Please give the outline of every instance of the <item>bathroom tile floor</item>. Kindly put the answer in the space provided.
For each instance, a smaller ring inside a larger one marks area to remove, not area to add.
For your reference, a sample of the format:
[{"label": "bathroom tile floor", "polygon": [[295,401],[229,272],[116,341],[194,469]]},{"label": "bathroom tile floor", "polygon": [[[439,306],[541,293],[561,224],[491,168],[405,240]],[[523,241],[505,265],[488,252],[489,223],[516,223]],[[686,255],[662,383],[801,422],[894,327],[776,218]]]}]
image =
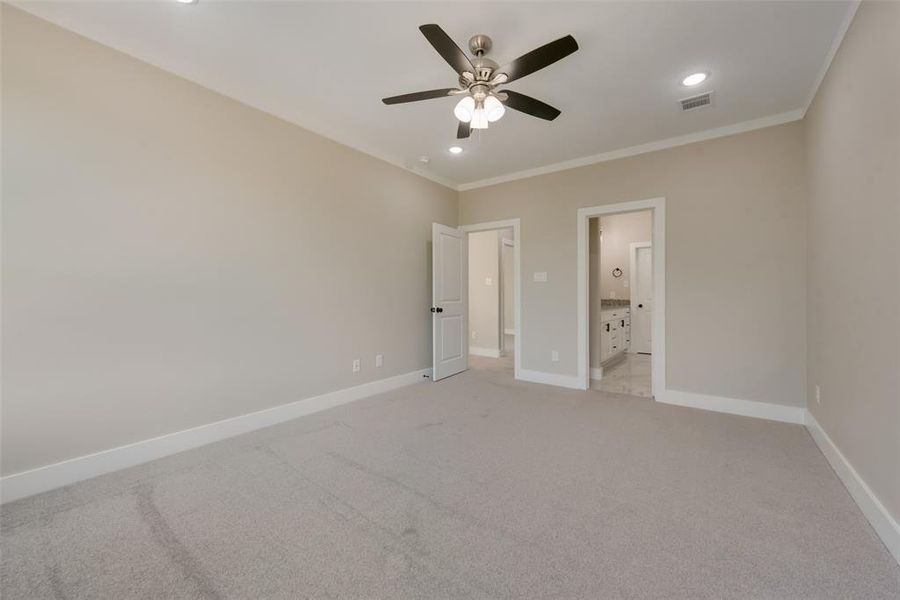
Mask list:
[{"label": "bathroom tile floor", "polygon": [[626,353],[623,359],[604,367],[603,377],[600,381],[591,380],[591,389],[615,393],[621,393],[644,397],[652,397],[651,378],[651,356],[646,354]]}]

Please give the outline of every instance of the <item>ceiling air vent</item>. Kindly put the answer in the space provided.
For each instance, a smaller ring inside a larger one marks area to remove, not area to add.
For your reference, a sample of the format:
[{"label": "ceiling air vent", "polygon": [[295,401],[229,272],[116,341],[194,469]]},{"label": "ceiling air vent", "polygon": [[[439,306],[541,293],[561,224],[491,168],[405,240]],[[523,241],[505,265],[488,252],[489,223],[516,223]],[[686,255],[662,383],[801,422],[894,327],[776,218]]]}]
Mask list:
[{"label": "ceiling air vent", "polygon": [[703,94],[680,100],[682,111],[687,111],[696,109],[711,105],[712,96],[712,92],[708,92]]}]

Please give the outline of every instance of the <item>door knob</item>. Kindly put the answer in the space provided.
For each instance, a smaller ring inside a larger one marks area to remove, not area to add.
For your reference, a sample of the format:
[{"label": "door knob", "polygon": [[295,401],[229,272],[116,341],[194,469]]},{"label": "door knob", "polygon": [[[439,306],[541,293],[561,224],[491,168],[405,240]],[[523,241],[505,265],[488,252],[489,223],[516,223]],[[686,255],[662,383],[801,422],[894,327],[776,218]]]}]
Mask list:
[{"label": "door knob", "polygon": [[431,310],[432,313],[439,313],[443,312],[443,308],[439,307],[432,307]]},{"label": "door knob", "polygon": [[638,308],[643,308],[643,304],[638,304]]}]

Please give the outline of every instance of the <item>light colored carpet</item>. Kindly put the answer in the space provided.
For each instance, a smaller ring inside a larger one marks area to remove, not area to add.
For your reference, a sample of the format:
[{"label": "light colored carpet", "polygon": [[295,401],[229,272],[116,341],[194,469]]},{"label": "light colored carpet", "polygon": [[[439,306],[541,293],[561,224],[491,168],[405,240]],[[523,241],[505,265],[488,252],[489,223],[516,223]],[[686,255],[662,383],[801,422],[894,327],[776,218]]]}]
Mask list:
[{"label": "light colored carpet", "polygon": [[512,382],[505,367],[466,372],[437,384],[416,385],[5,506],[2,515],[2,598],[592,598],[900,598],[900,572],[802,427],[657,404],[651,400]]}]

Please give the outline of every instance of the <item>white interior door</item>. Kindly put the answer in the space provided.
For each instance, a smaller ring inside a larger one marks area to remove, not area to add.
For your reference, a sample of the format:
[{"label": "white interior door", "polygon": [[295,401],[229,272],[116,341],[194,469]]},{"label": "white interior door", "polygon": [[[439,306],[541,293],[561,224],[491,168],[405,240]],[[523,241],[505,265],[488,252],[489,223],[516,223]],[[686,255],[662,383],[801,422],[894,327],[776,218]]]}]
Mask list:
[{"label": "white interior door", "polygon": [[630,348],[631,352],[651,354],[651,321],[653,296],[652,257],[652,248],[650,242],[632,244],[631,271],[631,337]]},{"label": "white interior door", "polygon": [[432,247],[433,301],[431,309],[433,318],[433,369],[432,380],[436,381],[467,369],[468,365],[468,341],[467,337],[468,325],[468,248],[466,233],[457,229],[433,223]]}]

